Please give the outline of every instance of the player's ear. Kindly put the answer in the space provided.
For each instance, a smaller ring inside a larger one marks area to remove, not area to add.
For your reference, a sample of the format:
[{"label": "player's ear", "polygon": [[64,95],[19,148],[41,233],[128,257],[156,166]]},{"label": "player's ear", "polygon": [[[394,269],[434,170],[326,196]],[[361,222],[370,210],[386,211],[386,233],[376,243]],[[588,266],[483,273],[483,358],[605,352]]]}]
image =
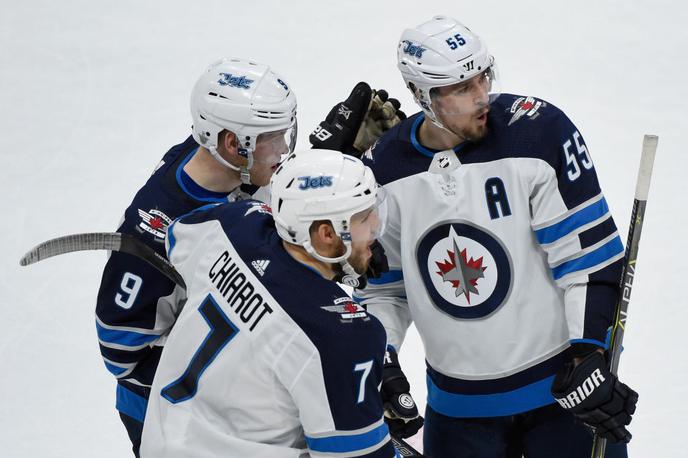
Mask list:
[{"label": "player's ear", "polygon": [[224,130],[219,134],[219,139],[218,144],[222,146],[222,152],[229,156],[233,155],[237,153],[238,143],[237,136],[232,132]]},{"label": "player's ear", "polygon": [[333,253],[337,252],[337,249],[341,243],[332,225],[329,221],[323,220],[321,221],[315,221],[312,225],[310,230],[311,238],[311,242],[316,251],[327,256],[332,256]]}]

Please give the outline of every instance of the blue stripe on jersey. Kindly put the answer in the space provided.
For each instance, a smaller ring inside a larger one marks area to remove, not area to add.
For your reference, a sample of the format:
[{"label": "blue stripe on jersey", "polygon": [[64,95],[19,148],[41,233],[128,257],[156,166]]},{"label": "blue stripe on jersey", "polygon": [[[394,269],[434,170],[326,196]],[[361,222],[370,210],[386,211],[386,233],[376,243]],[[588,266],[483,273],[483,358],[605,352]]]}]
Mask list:
[{"label": "blue stripe on jersey", "polygon": [[624,248],[619,235],[605,244],[583,256],[571,260],[563,263],[556,267],[552,268],[553,278],[557,280],[570,273],[586,269],[602,263],[610,259],[619,254],[624,252]]},{"label": "blue stripe on jersey", "polygon": [[540,244],[546,244],[551,243],[571,233],[580,227],[585,225],[600,218],[609,212],[605,198],[603,197],[598,201],[587,206],[559,222],[549,226],[536,230],[535,233],[537,239]]},{"label": "blue stripe on jersey", "polygon": [[383,422],[377,427],[365,433],[350,435],[343,435],[313,438],[313,437],[306,436],[308,447],[311,451],[326,453],[346,453],[353,452],[375,446],[381,442],[388,436],[389,432],[387,425]]},{"label": "blue stripe on jersey", "polygon": [[395,282],[403,279],[403,272],[400,270],[389,270],[388,272],[384,272],[379,278],[369,278],[367,282],[371,284],[378,285],[385,284]]},{"label": "blue stripe on jersey", "polygon": [[176,238],[173,231],[175,225],[177,221],[178,220],[175,220],[168,226],[167,231],[167,243],[168,247],[167,252],[168,261],[171,255],[172,251],[176,244]]},{"label": "blue stripe on jersey", "polygon": [[199,201],[208,202],[227,202],[227,194],[206,190],[193,181],[183,169],[184,167],[197,152],[199,148],[196,148],[184,159],[178,167],[176,173],[176,180],[181,189],[189,196]]},{"label": "blue stripe on jersey", "polygon": [[140,346],[151,342],[159,338],[159,335],[151,334],[145,334],[131,331],[112,329],[108,329],[102,326],[96,321],[97,332],[99,339],[103,342],[111,343],[133,347]]},{"label": "blue stripe on jersey", "polygon": [[411,128],[410,136],[411,144],[415,147],[417,151],[426,156],[430,157],[434,156],[435,152],[431,150],[426,148],[419,143],[416,132],[420,124],[424,119],[424,114],[421,114],[414,122]]},{"label": "blue stripe on jersey", "polygon": [[555,402],[550,390],[554,375],[511,391],[489,394],[469,395],[447,392],[436,386],[428,375],[427,379],[428,395],[427,403],[436,411],[444,415],[457,418],[463,418],[492,417],[512,415],[538,408]]},{"label": "blue stripe on jersey", "polygon": [[119,384],[118,383],[116,394],[116,409],[122,413],[141,422],[144,421],[147,404],[147,399],[131,391]]},{"label": "blue stripe on jersey", "polygon": [[582,339],[574,339],[570,340],[570,344],[573,345],[579,343],[583,343],[592,344],[600,347],[605,349],[606,350],[608,349],[608,345],[606,342],[602,342],[598,340],[594,339],[584,338],[580,338]]},{"label": "blue stripe on jersey", "polygon": [[126,368],[119,367],[104,361],[104,363],[106,367],[113,375],[117,376],[121,374],[127,370]]},{"label": "blue stripe on jersey", "polygon": [[[417,137],[417,133],[418,129],[425,118],[425,114],[421,113],[414,121],[411,127],[410,132],[410,139],[412,144],[417,151],[424,155],[428,157],[433,158],[436,153],[440,151],[427,148],[420,144]],[[464,143],[461,143],[453,148],[454,151],[458,153],[464,144]]]}]

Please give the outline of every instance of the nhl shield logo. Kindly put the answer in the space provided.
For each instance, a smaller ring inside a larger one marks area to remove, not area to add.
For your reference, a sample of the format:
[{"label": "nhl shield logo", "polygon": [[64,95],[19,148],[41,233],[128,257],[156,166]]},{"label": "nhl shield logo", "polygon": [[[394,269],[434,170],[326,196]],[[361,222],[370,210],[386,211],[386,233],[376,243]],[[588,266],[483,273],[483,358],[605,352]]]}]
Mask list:
[{"label": "nhl shield logo", "polygon": [[445,313],[459,319],[475,319],[484,317],[494,312],[505,302],[510,292],[512,281],[512,264],[507,252],[499,240],[487,231],[465,221],[442,222],[429,230],[420,240],[417,250],[417,261],[423,282],[435,306]]}]

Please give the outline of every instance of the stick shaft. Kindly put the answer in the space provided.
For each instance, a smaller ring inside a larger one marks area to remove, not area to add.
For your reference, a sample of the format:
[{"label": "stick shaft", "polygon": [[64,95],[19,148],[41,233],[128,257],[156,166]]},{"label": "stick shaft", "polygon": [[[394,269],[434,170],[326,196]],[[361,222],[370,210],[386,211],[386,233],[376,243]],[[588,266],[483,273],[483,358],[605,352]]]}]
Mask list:
[{"label": "stick shaft", "polygon": [[[620,360],[621,350],[624,335],[629,303],[636,271],[636,263],[652,172],[658,141],[658,137],[653,135],[645,135],[643,145],[630,224],[622,273],[620,297],[617,303],[615,318],[612,330],[610,354],[610,370],[613,374],[617,374]],[[593,441],[592,458],[603,458],[606,450],[606,439],[595,434]]]}]

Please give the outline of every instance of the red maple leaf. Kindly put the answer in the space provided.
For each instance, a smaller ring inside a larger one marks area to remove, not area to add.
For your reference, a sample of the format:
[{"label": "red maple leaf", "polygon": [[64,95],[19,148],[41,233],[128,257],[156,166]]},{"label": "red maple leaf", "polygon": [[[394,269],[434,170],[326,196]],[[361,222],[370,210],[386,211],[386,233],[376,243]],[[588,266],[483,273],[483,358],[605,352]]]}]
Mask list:
[{"label": "red maple leaf", "polygon": [[162,219],[162,218],[155,216],[157,217],[152,217],[149,222],[151,228],[158,230],[160,230],[164,228],[164,223]]},{"label": "red maple leaf", "polygon": [[[449,260],[445,260],[442,262],[435,262],[440,271],[436,272],[440,276],[456,268],[456,260],[454,252],[447,250]],[[467,266],[473,269],[485,271],[487,267],[482,267],[483,257],[476,259],[473,258],[467,259],[466,249],[464,248],[460,253],[460,255]],[[458,288],[460,285],[460,280],[450,280],[450,282],[454,288]],[[478,277],[468,279],[471,285],[476,286],[479,278]],[[465,289],[465,297],[470,305],[470,293]]]},{"label": "red maple leaf", "polygon": [[351,302],[349,302],[344,305],[345,312],[346,311],[350,313],[354,313],[358,311],[358,310],[357,306],[353,303]]},{"label": "red maple leaf", "polygon": [[[441,276],[446,273],[456,268],[455,255],[452,251],[447,250],[448,255],[450,260],[445,260],[442,262],[435,262],[440,271],[436,273]],[[460,282],[458,281],[451,281],[452,286],[456,288],[459,286]]]},{"label": "red maple leaf", "polygon": [[529,101],[521,104],[520,108],[525,111],[527,111],[533,108],[535,104]]}]

